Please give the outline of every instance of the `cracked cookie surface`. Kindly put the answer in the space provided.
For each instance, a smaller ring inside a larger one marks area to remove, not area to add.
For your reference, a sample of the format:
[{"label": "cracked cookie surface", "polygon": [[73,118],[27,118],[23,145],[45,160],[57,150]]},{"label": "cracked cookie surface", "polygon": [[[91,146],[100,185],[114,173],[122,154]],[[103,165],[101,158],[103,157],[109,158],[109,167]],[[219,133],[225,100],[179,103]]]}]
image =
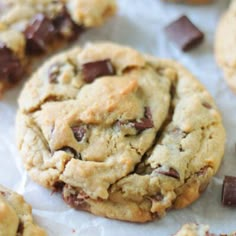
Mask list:
[{"label": "cracked cookie surface", "polygon": [[217,61],[222,70],[223,70],[225,79],[231,89],[236,93],[236,38],[236,1],[234,0],[233,0],[230,5],[228,10],[225,12],[221,18],[217,28],[215,39],[215,53]]},{"label": "cracked cookie surface", "polygon": [[71,43],[71,40],[75,39],[87,28],[99,26],[108,18],[114,14],[116,10],[115,0],[27,0],[14,0],[0,1],[0,96],[5,91],[14,85],[25,76],[26,71],[30,70],[31,61],[40,55],[52,52],[64,45]]},{"label": "cracked cookie surface", "polygon": [[22,196],[0,185],[0,236],[28,236],[32,235],[37,236],[46,236],[46,232],[38,226],[34,224],[32,216],[32,210],[30,205],[25,202]]},{"label": "cracked cookie surface", "polygon": [[17,117],[17,142],[25,167],[33,180],[46,187],[55,190],[61,191],[65,201],[74,208],[89,211],[95,214],[117,219],[138,222],[143,222],[164,216],[168,209],[185,207],[197,199],[219,167],[224,151],[225,135],[220,116],[212,98],[202,85],[186,70],[180,65],[174,61],[157,59],[143,55],[133,49],[110,43],[87,44],[84,48],[75,48],[56,56],[42,66],[26,84],[19,98],[19,111]]}]

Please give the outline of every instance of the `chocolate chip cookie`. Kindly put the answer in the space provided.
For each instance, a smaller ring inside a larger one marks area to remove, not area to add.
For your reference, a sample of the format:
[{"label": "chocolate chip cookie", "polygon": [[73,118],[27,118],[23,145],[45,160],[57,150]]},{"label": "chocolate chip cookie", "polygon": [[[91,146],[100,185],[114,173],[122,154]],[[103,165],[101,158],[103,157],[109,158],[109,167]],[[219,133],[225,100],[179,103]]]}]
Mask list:
[{"label": "chocolate chip cookie", "polygon": [[202,225],[191,223],[192,224],[187,224],[182,227],[175,235],[176,236],[219,236],[236,236],[236,232],[231,234],[214,234],[209,232],[210,228],[210,227],[206,225]]},{"label": "chocolate chip cookie", "polygon": [[231,89],[235,92],[236,92],[236,1],[234,0],[233,0],[228,10],[224,14],[221,19],[218,26],[215,39],[215,52],[217,61],[219,65],[222,69],[223,70],[226,81]]},{"label": "chocolate chip cookie", "polygon": [[78,35],[88,28],[101,25],[106,19],[115,13],[116,7],[114,0],[39,0],[9,0],[7,1],[0,1],[0,96],[9,88],[13,86],[24,77],[25,73],[28,69],[33,57],[41,55],[54,50],[63,44],[68,43],[72,40],[78,37]]},{"label": "chocolate chip cookie", "polygon": [[33,223],[31,206],[27,204],[24,200],[22,196],[0,185],[0,236],[31,236],[29,235],[37,236],[46,236],[46,232],[42,229]]},{"label": "chocolate chip cookie", "polygon": [[221,122],[221,118],[212,98],[202,85],[185,69],[175,61],[158,59],[143,55],[133,49],[110,43],[94,43],[82,48],[75,48],[56,56],[44,64],[32,77],[26,84],[19,98],[19,111],[17,117],[17,142],[26,169],[33,180],[50,189],[61,191],[64,201],[76,209],[88,211],[94,214],[127,221],[142,222],[148,221],[164,216],[168,209],[186,207],[199,197],[219,167],[224,151],[225,133]]}]

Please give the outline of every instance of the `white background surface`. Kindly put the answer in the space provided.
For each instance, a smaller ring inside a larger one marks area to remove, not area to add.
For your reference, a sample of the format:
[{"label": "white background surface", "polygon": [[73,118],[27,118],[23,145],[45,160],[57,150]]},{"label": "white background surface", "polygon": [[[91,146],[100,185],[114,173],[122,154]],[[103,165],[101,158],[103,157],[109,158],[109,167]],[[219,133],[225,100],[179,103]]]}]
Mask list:
[{"label": "white background surface", "polygon": [[[87,213],[74,211],[65,205],[59,194],[52,195],[50,191],[44,189],[31,181],[23,170],[20,158],[15,145],[15,130],[14,126],[17,107],[16,98],[20,91],[19,87],[8,93],[0,103],[0,183],[23,194],[26,200],[33,206],[33,210],[36,221],[47,230],[50,236],[68,236],[72,235],[87,236],[93,235],[100,236],[119,236],[123,235],[130,236],[154,235],[159,236],[169,236],[176,232],[181,225],[188,222],[208,223],[214,233],[227,233],[236,230],[236,208],[226,208],[221,206],[221,194],[223,175],[236,175],[236,153],[235,149],[236,139],[236,96],[232,93],[224,82],[223,77],[214,60],[213,49],[214,33],[219,17],[228,5],[228,0],[219,0],[210,6],[193,7],[163,3],[159,0],[118,0],[119,14],[101,28],[89,31],[81,38],[80,44],[90,40],[111,40],[123,44],[129,45],[143,52],[152,54],[159,57],[173,58],[179,61],[192,71],[196,76],[208,89],[214,98],[222,114],[227,133],[227,139],[225,157],[220,170],[209,186],[207,190],[198,201],[186,209],[169,212],[165,218],[151,223],[141,224],[126,223],[97,217]],[[166,40],[163,30],[163,26],[185,13],[204,32],[206,37],[204,43],[198,48],[188,53],[183,53]]]}]

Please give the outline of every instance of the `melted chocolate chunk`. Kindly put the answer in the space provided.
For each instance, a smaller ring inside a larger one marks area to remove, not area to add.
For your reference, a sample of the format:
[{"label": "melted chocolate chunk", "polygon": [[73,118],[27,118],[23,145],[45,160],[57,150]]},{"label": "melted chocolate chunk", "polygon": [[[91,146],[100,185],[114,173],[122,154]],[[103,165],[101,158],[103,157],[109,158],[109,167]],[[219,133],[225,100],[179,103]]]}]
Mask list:
[{"label": "melted chocolate chunk", "polygon": [[83,126],[75,126],[77,127],[72,127],[72,129],[75,139],[79,142],[81,142],[87,131],[85,127]]},{"label": "melted chocolate chunk", "polygon": [[[59,150],[66,152],[70,154],[72,154],[74,159],[81,159],[81,155],[79,153],[78,154],[76,150],[70,147],[67,146],[62,148]],[[59,151],[58,149],[57,151]]]},{"label": "melted chocolate chunk", "polygon": [[5,45],[1,43],[0,44],[0,80],[3,81],[3,80],[8,82],[10,83],[14,83],[21,79],[24,73],[24,71],[23,66],[22,66],[20,61],[11,49],[10,49]]},{"label": "melted chocolate chunk", "polygon": [[165,31],[168,38],[172,41],[184,51],[190,50],[191,49],[198,45],[202,42],[204,38],[204,34],[185,16],[180,17],[180,18],[173,22],[165,28]]},{"label": "melted chocolate chunk", "polygon": [[170,168],[169,171],[165,171],[160,169],[157,169],[157,173],[165,175],[176,179],[180,179],[179,173],[173,168]]},{"label": "melted chocolate chunk", "polygon": [[56,181],[53,187],[53,191],[56,192],[61,192],[62,191],[65,184],[64,182],[58,181],[57,183]]},{"label": "melted chocolate chunk", "polygon": [[62,12],[57,16],[53,19],[53,24],[56,29],[58,34],[63,37],[70,40],[73,40],[77,38],[79,34],[83,32],[84,31],[83,27],[78,25],[73,21],[68,12],[66,8],[64,7]]},{"label": "melted chocolate chunk", "polygon": [[209,109],[213,108],[212,107],[209,103],[205,102],[202,103],[202,104],[205,108]]},{"label": "melted chocolate chunk", "polygon": [[56,30],[54,26],[52,21],[44,15],[42,14],[37,14],[32,20],[26,29],[24,33],[27,40],[26,51],[30,54],[34,54],[41,53],[47,50],[48,46],[46,45],[49,43],[55,38],[56,34]]},{"label": "melted chocolate chunk", "polygon": [[[88,204],[85,200],[90,198],[81,190],[79,191],[72,189],[74,190],[70,190],[71,187],[68,187],[66,184],[63,190],[62,196],[65,202],[70,206],[78,210],[83,210],[87,209],[89,205]],[[69,190],[69,195],[68,192],[68,188]]]},{"label": "melted chocolate chunk", "polygon": [[223,181],[222,197],[222,201],[223,205],[228,206],[236,206],[236,177],[230,176],[225,176],[224,183]]},{"label": "melted chocolate chunk", "polygon": [[145,109],[144,118],[143,118],[139,121],[134,122],[134,127],[137,129],[135,130],[142,131],[146,129],[153,128],[153,126],[152,115],[149,107],[145,107]]},{"label": "melted chocolate chunk", "polygon": [[115,74],[115,70],[110,59],[106,59],[106,60],[97,61],[93,62],[88,62],[90,63],[83,64],[82,68],[83,78],[86,83],[91,83],[96,79],[99,77],[111,75],[113,75]]}]

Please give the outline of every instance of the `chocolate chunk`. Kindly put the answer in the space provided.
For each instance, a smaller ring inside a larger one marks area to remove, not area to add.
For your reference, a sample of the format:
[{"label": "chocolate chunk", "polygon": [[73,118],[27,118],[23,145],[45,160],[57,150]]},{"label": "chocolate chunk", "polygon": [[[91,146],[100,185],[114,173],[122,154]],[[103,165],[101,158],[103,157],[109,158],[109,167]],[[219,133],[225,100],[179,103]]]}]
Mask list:
[{"label": "chocolate chunk", "polygon": [[74,136],[78,142],[82,141],[84,136],[85,136],[85,135],[87,131],[85,127],[83,126],[75,126],[77,127],[72,127],[72,130],[74,134]]},{"label": "chocolate chunk", "polygon": [[165,28],[165,30],[167,37],[177,45],[184,51],[190,50],[202,42],[204,38],[204,34],[185,16],[183,16],[173,22]]},{"label": "chocolate chunk", "polygon": [[236,206],[236,177],[230,176],[225,176],[224,183],[223,181],[222,197],[222,201],[223,205],[228,206]]},{"label": "chocolate chunk", "polygon": [[53,24],[58,33],[58,34],[67,39],[72,40],[76,39],[78,35],[84,31],[83,27],[78,25],[73,21],[68,12],[66,8],[64,7],[62,12],[53,19]]},{"label": "chocolate chunk", "polygon": [[58,181],[59,182],[55,182],[55,184],[53,186],[53,192],[61,192],[62,191],[65,184],[64,182]]},{"label": "chocolate chunk", "polygon": [[113,75],[115,74],[115,70],[110,59],[106,59],[106,60],[97,61],[93,62],[88,62],[90,63],[83,64],[82,68],[83,78],[86,83],[91,83],[96,79],[99,77],[104,76]]},{"label": "chocolate chunk", "polygon": [[139,131],[144,131],[142,130],[148,129],[153,127],[152,115],[149,107],[145,107],[144,119],[143,117],[141,120],[134,123],[134,127]]},{"label": "chocolate chunk", "polygon": [[10,83],[14,83],[21,79],[24,73],[24,71],[23,66],[22,66],[20,61],[11,49],[10,49],[5,45],[1,43],[0,44],[0,80],[2,81],[4,80]]},{"label": "chocolate chunk", "polygon": [[[60,150],[68,153],[72,155],[74,159],[81,159],[81,155],[79,153],[78,154],[76,150],[70,147],[67,146],[60,149]],[[57,151],[59,151],[58,149]]]},{"label": "chocolate chunk", "polygon": [[86,193],[81,190],[77,190],[67,185],[65,185],[65,186],[63,189],[62,196],[64,201],[70,206],[78,210],[84,210],[88,208],[89,206],[86,200],[89,199],[88,195],[86,195]]},{"label": "chocolate chunk", "polygon": [[30,54],[35,54],[40,53],[46,51],[48,47],[47,44],[49,43],[55,38],[56,34],[56,30],[51,20],[44,15],[42,14],[37,14],[31,21],[24,33],[27,40],[26,51]]},{"label": "chocolate chunk", "polygon": [[180,179],[179,173],[173,168],[170,168],[169,171],[161,170],[162,169],[157,169],[157,173],[162,174],[167,176],[172,177],[176,179]]}]

